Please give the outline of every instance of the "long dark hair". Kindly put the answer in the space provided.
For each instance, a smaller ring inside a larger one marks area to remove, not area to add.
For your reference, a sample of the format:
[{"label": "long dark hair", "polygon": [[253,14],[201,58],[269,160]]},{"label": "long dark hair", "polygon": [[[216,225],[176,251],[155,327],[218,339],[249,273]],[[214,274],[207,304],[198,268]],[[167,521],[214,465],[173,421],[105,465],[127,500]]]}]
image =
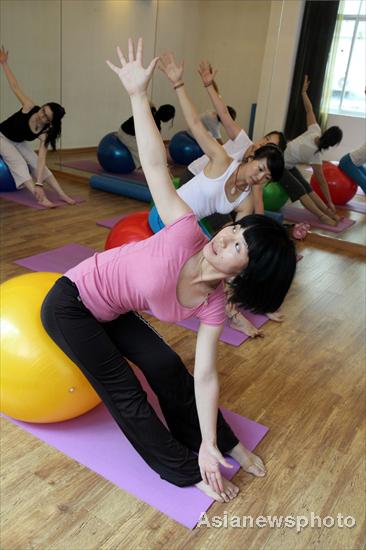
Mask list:
[{"label": "long dark hair", "polygon": [[340,127],[336,126],[331,126],[320,136],[319,140],[319,144],[317,152],[319,152],[324,149],[324,150],[336,145],[340,143],[343,137],[343,133]]},{"label": "long dark hair", "polygon": [[283,174],[284,168],[284,161],[283,154],[279,146],[269,143],[257,149],[251,157],[253,160],[266,159],[268,168],[270,172],[273,181],[279,181]]},{"label": "long dark hair", "polygon": [[257,313],[274,312],[280,307],[291,285],[296,269],[296,255],[295,246],[284,227],[270,217],[254,214],[244,217],[235,223],[245,229],[244,236],[248,249],[249,262],[246,268],[229,282],[230,291],[229,301],[239,307],[243,307]]},{"label": "long dark hair", "polygon": [[48,102],[42,107],[48,106],[51,110],[53,114],[53,118],[51,122],[46,130],[46,135],[45,146],[48,146],[50,144],[53,150],[56,150],[56,140],[60,137],[61,133],[61,121],[65,114],[65,110],[60,104],[53,102]]},{"label": "long dark hair", "polygon": [[285,135],[280,131],[275,130],[273,131],[269,132],[263,137],[268,137],[272,135],[276,135],[277,136],[279,141],[278,146],[281,150],[283,153],[285,150],[287,145],[287,141]]}]

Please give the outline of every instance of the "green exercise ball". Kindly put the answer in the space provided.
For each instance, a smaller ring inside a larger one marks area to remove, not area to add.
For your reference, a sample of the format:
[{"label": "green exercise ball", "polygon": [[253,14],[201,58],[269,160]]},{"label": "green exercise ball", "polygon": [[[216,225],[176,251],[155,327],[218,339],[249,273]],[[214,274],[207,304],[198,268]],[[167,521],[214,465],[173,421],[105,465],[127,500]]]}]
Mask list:
[{"label": "green exercise ball", "polygon": [[263,197],[264,209],[270,211],[277,211],[281,209],[287,201],[289,197],[287,193],[283,187],[280,183],[272,181],[267,183],[264,187],[263,192]]}]

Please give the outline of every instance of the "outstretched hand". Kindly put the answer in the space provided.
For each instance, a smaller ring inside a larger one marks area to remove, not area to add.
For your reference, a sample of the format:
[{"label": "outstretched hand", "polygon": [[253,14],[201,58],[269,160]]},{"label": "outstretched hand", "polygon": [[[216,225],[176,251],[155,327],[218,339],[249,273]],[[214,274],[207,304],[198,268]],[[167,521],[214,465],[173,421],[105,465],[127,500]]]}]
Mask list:
[{"label": "outstretched hand", "polygon": [[128,42],[128,62],[119,46],[117,49],[117,54],[121,63],[121,67],[117,67],[109,61],[106,61],[108,65],[119,77],[125,89],[130,96],[137,95],[146,92],[149,82],[151,78],[159,57],[154,58],[146,69],[142,66],[143,46],[143,39],[139,37],[137,44],[136,54],[133,40],[129,37]]},{"label": "outstretched hand", "polygon": [[212,488],[216,493],[221,494],[224,490],[222,475],[219,468],[219,464],[232,469],[231,463],[227,462],[216,446],[209,442],[202,441],[199,451],[198,459],[202,480]]},{"label": "outstretched hand", "polygon": [[0,64],[3,64],[7,62],[8,56],[8,51],[5,50],[3,46],[1,46],[0,51]]},{"label": "outstretched hand", "polygon": [[199,65],[198,72],[200,74],[203,84],[207,87],[213,84],[216,75],[218,71],[217,70],[213,70],[211,64],[207,61],[201,61]]},{"label": "outstretched hand", "polygon": [[305,75],[302,89],[302,93],[307,93],[308,87],[309,89],[310,81],[307,74]]},{"label": "outstretched hand", "polygon": [[173,52],[165,52],[160,56],[160,60],[159,69],[164,72],[167,77],[174,85],[181,81],[183,76],[184,64],[183,60],[179,65],[176,61]]}]

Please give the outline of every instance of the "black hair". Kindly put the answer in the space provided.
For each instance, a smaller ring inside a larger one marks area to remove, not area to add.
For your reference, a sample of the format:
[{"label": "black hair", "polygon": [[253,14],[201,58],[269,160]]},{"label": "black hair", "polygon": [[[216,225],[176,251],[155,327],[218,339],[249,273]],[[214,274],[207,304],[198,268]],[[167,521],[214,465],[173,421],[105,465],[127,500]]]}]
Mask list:
[{"label": "black hair", "polygon": [[287,146],[287,141],[284,134],[280,131],[275,130],[270,132],[269,132],[263,137],[268,137],[271,135],[276,135],[278,138],[278,146],[282,152],[284,152]]},{"label": "black hair", "polygon": [[228,105],[227,108],[228,111],[232,119],[235,121],[237,117],[237,113],[235,109],[232,107]]},{"label": "black hair", "polygon": [[284,167],[284,159],[282,151],[279,147],[273,144],[267,144],[257,149],[252,157],[253,160],[266,159],[268,168],[270,172],[273,181],[279,181],[283,175]]},{"label": "black hair", "polygon": [[173,119],[175,115],[175,108],[173,105],[169,104],[165,104],[161,106],[160,106],[157,112],[158,118],[159,116],[160,121],[165,122],[167,122]]},{"label": "black hair", "polygon": [[325,131],[319,138],[319,144],[317,152],[319,152],[323,149],[327,149],[340,143],[343,137],[343,133],[340,127],[336,126],[332,126]]},{"label": "black hair", "polygon": [[272,218],[263,215],[253,214],[244,217],[235,223],[245,229],[244,236],[248,249],[249,263],[242,271],[229,282],[230,291],[229,301],[239,307],[243,307],[257,313],[274,312],[280,307],[291,285],[296,269],[296,255],[295,246],[284,227]]},{"label": "black hair", "polygon": [[51,122],[46,130],[46,135],[45,146],[48,146],[48,144],[51,144],[52,149],[56,151],[56,140],[60,137],[61,133],[61,120],[65,114],[65,110],[60,104],[53,102],[48,102],[42,107],[48,106],[51,110],[53,114],[53,117]]}]

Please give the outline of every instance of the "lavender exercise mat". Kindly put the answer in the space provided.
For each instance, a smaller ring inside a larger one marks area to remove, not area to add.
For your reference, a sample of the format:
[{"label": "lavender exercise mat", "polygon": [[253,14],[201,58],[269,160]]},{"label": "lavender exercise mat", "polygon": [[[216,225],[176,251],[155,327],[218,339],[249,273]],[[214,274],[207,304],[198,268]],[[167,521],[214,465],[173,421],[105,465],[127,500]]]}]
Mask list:
[{"label": "lavender exercise mat", "polygon": [[321,223],[316,216],[307,210],[303,208],[299,208],[290,206],[284,206],[281,211],[286,219],[290,221],[307,223],[314,227],[324,229],[328,231],[337,233],[341,233],[347,229],[355,223],[355,221],[348,218],[344,218],[339,222],[337,226],[330,226],[326,224]]},{"label": "lavender exercise mat", "polygon": [[348,210],[360,213],[366,213],[366,203],[356,200],[352,200],[345,204],[346,205],[337,206],[337,208],[342,209]]},{"label": "lavender exercise mat", "polygon": [[[210,507],[214,501],[194,487],[179,488],[163,480],[151,469],[145,463],[122,433],[104,405],[99,405],[96,409],[75,419],[59,423],[43,424],[25,423],[9,418],[12,422],[113,483],[122,489],[142,500],[176,521],[191,529],[195,527],[202,513]],[[238,437],[249,450],[253,450],[267,433],[268,428],[228,410],[223,409],[224,416]],[[150,402],[160,417],[161,412],[156,398],[141,372],[137,368],[135,371],[142,384]],[[226,478],[231,479],[240,467],[234,460],[229,459],[234,469],[222,469]]]},{"label": "lavender exercise mat", "polygon": [[94,254],[96,250],[76,244],[67,244],[67,245],[15,261],[15,263],[36,272],[44,271],[49,272],[65,273],[69,269]]},{"label": "lavender exercise mat", "polygon": [[[231,345],[235,346],[239,346],[251,337],[241,332],[230,327],[229,320],[226,320],[224,328],[220,337],[220,340]],[[252,313],[247,311],[243,311],[247,319],[258,329],[262,327],[269,319],[264,315],[260,315]],[[182,321],[175,324],[192,331],[197,332],[199,327],[199,321],[196,317],[192,317]]]},{"label": "lavender exercise mat", "polygon": [[117,222],[121,220],[124,216],[120,214],[111,218],[110,218],[99,220],[95,223],[99,226],[105,227],[111,229]]},{"label": "lavender exercise mat", "polygon": [[[39,205],[31,192],[26,189],[20,189],[22,190],[11,192],[0,192],[0,198],[26,206],[36,209],[43,210],[45,209],[50,210],[46,207]],[[57,207],[62,206],[69,206],[68,204],[61,200],[57,198],[57,194],[51,190],[46,189],[47,196]],[[72,197],[78,204],[85,201],[85,199],[80,197]]]}]

